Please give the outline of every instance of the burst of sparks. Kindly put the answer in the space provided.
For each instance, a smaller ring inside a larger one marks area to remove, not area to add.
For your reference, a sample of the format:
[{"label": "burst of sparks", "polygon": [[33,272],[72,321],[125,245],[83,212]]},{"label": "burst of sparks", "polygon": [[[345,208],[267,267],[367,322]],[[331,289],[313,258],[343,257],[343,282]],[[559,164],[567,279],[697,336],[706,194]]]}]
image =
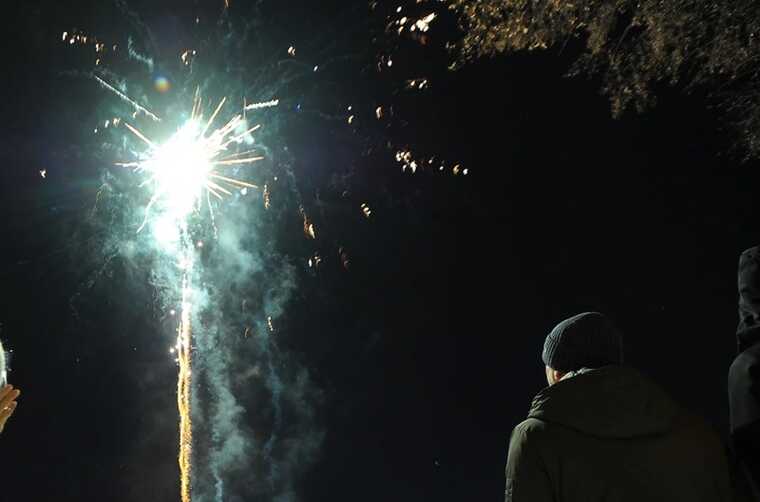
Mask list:
[{"label": "burst of sparks", "polygon": [[[263,159],[252,150],[230,153],[233,148],[246,140],[260,125],[248,127],[242,114],[237,114],[225,124],[209,133],[212,125],[226,102],[223,98],[207,121],[203,118],[201,97],[196,96],[191,117],[166,143],[159,145],[129,123],[124,124],[133,134],[147,145],[148,149],[139,161],[117,164],[147,173],[148,177],[142,184],[152,187],[152,196],[147,206],[144,220],[138,231],[143,229],[155,205],[160,203],[163,209],[178,221],[199,208],[205,192],[210,209],[210,196],[220,199],[225,195],[231,195],[233,189],[259,188],[255,185],[223,174],[223,169],[230,166],[249,165]],[[249,110],[278,105],[278,100],[248,105]]]}]

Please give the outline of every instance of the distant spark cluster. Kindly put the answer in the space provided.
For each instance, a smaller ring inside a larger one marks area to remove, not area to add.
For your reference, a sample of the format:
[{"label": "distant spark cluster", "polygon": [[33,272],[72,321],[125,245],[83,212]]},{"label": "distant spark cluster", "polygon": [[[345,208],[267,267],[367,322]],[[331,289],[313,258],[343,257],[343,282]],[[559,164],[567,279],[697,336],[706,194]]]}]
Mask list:
[{"label": "distant spark cluster", "polygon": [[[422,6],[431,2],[428,0],[416,0],[414,9],[409,9],[417,12],[407,12],[403,5],[399,5],[388,14],[386,18],[386,31],[390,33],[394,33],[399,36],[403,35],[407,35],[424,45],[428,43],[427,33],[430,29],[431,24],[438,18],[438,14],[429,10],[420,12]],[[370,7],[374,10],[378,7],[379,2],[372,2]]]},{"label": "distant spark cluster", "polygon": [[418,170],[427,169],[436,169],[440,172],[450,171],[453,175],[462,175],[467,176],[470,170],[463,168],[459,162],[450,166],[445,162],[441,161],[437,162],[435,157],[431,157],[427,159],[417,159],[409,149],[397,150],[395,158],[397,162],[401,164],[403,172],[409,171],[414,175]]},{"label": "distant spark cluster", "polygon": [[429,88],[429,81],[425,78],[420,78],[416,79],[411,79],[406,81],[406,85],[407,89],[416,90],[421,90]]},{"label": "distant spark cluster", "polygon": [[188,66],[192,63],[193,59],[197,54],[196,50],[187,49],[181,54],[180,59],[182,61],[183,65]]},{"label": "distant spark cluster", "polygon": [[360,205],[362,212],[366,218],[370,218],[372,214],[372,211],[370,207],[367,203],[364,203]]},{"label": "distant spark cluster", "polygon": [[98,39],[96,36],[90,35],[81,30],[73,29],[70,31],[63,31],[61,37],[61,41],[71,46],[83,46],[92,45],[95,55],[94,66],[100,66],[103,61],[103,58],[109,53],[115,53],[118,49],[118,45],[114,44],[106,45],[106,43]]},{"label": "distant spark cluster", "polygon": [[[392,25],[396,27],[396,31],[400,35],[406,30],[413,33],[413,32],[418,31],[424,33],[428,31],[431,23],[437,16],[434,12],[417,19],[411,19],[407,16],[403,16],[393,21]],[[399,9],[396,10],[399,14],[403,11]]]},{"label": "distant spark cluster", "polygon": [[317,236],[316,231],[316,227],[310,218],[307,214],[303,206],[299,207],[299,211],[303,219],[303,227],[304,233],[308,238],[312,239],[316,239]]},{"label": "distant spark cluster", "polygon": [[[380,40],[376,59],[377,74],[383,74],[394,88],[382,101],[372,109],[374,118],[384,122],[386,134],[394,134],[409,124],[404,120],[403,105],[393,101],[399,94],[399,84],[404,91],[418,93],[426,92],[432,88],[431,80],[423,73],[425,67],[418,64],[409,66],[417,60],[410,54],[408,45],[400,42],[400,38],[408,38],[424,46],[431,42],[430,34],[433,24],[440,19],[448,7],[447,0],[407,0],[395,5],[388,5],[379,1],[370,1],[370,9],[382,16],[387,37]],[[459,163],[453,163],[439,160],[434,156],[422,156],[412,151],[417,149],[409,145],[414,143],[408,138],[386,139],[385,144],[405,172],[414,174],[422,171],[448,173],[458,176],[467,176],[470,171]],[[361,131],[361,126],[371,127],[367,122],[368,112],[349,106],[345,121],[357,131]],[[411,71],[415,73],[404,78],[400,74]]]},{"label": "distant spark cluster", "polygon": [[314,269],[319,268],[322,262],[322,258],[321,257],[318,253],[315,253],[309,258],[308,263],[309,267]]}]

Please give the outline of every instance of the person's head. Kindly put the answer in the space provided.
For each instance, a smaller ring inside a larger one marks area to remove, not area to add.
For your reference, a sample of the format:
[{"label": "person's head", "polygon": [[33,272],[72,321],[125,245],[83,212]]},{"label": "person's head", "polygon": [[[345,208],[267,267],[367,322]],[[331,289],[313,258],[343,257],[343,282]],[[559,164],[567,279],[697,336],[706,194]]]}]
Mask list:
[{"label": "person's head", "polygon": [[566,319],[555,326],[546,338],[542,355],[543,361],[546,367],[547,382],[552,385],[561,380],[565,374],[585,368],[596,368],[608,365],[621,364],[623,359],[622,348],[622,336],[609,319],[599,312],[585,312]]}]

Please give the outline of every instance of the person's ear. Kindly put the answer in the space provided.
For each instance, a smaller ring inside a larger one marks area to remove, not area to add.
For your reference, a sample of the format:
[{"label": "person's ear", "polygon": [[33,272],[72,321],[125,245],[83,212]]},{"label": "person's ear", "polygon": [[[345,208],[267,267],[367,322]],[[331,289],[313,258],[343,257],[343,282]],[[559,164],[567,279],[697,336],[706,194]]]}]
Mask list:
[{"label": "person's ear", "polygon": [[555,384],[561,380],[565,375],[566,373],[556,370],[546,366],[546,373],[547,381],[550,386]]},{"label": "person's ear", "polygon": [[568,373],[556,370],[553,370],[553,374],[554,382],[555,383],[559,382]]}]

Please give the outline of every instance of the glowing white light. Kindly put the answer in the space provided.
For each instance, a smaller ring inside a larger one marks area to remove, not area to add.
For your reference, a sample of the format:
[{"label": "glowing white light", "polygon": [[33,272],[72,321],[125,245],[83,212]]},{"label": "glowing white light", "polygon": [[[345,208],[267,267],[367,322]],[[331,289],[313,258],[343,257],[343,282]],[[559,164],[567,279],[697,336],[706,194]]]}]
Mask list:
[{"label": "glowing white light", "polygon": [[215,154],[214,150],[209,150],[200,137],[202,133],[201,125],[195,119],[186,123],[170,140],[157,148],[150,158],[142,163],[141,167],[153,175],[151,179],[155,186],[155,193],[161,193],[161,202],[165,208],[177,217],[181,218],[191,213],[203,193],[209,174],[212,170],[211,155]]},{"label": "glowing white light", "polygon": [[153,221],[152,228],[153,235],[158,243],[167,248],[174,247],[178,244],[180,237],[180,230],[175,219],[173,217],[166,215],[161,216]]},{"label": "glowing white light", "polygon": [[[203,195],[211,211],[210,196],[221,199],[223,195],[232,196],[231,189],[248,188],[258,188],[257,186],[234,178],[219,172],[226,167],[248,165],[261,160],[262,156],[250,156],[255,150],[239,151],[235,148],[243,142],[250,145],[254,142],[251,134],[261,126],[248,127],[244,114],[237,114],[222,127],[208,131],[227,99],[223,98],[208,120],[203,120],[201,95],[196,94],[191,118],[165,143],[158,144],[150,139],[138,129],[128,123],[123,124],[128,130],[147,145],[148,149],[134,162],[122,162],[116,164],[146,173],[148,178],[140,185],[149,187],[152,196],[145,210],[145,217],[137,232],[142,230],[149,221],[151,214],[157,214],[181,228],[187,224],[187,218],[193,211],[200,210]],[[166,224],[159,222],[153,225],[157,240],[165,243],[174,241],[174,234],[169,231]],[[277,106],[278,100],[257,104],[248,106],[263,107]]]},{"label": "glowing white light", "polygon": [[[181,270],[190,270],[192,267],[192,259],[189,257],[181,257],[177,263],[178,268]],[[189,304],[184,304],[183,302],[182,309],[186,311],[189,307]]]},{"label": "glowing white light", "polygon": [[0,386],[3,386],[7,384],[7,370],[6,366],[5,353],[2,343],[0,341]]}]

